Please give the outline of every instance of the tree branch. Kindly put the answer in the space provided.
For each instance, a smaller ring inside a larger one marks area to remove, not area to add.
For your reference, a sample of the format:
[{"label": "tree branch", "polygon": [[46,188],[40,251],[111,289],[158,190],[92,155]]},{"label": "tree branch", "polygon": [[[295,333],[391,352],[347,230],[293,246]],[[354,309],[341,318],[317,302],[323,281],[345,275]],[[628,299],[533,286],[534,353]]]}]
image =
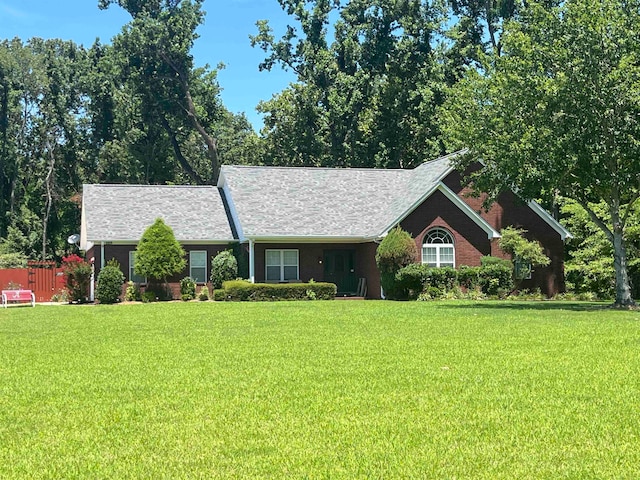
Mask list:
[{"label": "tree branch", "polygon": [[183,155],[176,137],[175,133],[172,129],[164,114],[160,114],[160,121],[170,140],[175,156],[182,168],[193,181],[200,185],[207,184],[202,177],[195,171],[191,165]]}]

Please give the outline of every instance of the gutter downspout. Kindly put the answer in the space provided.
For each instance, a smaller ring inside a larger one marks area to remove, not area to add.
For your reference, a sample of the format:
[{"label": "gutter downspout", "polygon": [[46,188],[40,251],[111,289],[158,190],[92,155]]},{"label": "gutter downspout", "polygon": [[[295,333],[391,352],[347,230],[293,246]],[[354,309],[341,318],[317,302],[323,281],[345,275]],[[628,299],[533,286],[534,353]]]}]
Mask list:
[{"label": "gutter downspout", "polygon": [[250,239],[249,240],[249,278],[251,283],[255,283],[255,253],[254,248],[255,244],[254,240]]}]

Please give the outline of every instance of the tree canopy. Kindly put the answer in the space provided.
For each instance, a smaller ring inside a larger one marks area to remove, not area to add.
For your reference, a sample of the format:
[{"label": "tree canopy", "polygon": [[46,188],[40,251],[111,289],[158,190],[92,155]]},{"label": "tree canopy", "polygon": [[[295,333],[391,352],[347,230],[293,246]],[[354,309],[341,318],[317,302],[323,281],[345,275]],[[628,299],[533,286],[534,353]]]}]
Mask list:
[{"label": "tree canopy", "polygon": [[[640,192],[640,64],[638,60],[640,53],[640,5],[637,1],[593,0],[570,0],[550,9],[533,2],[520,14],[519,22],[509,22],[502,37],[502,55],[493,57],[483,73],[471,69],[454,88],[443,111],[449,120],[449,131],[454,145],[467,145],[471,152],[461,164],[480,158],[486,165],[471,180],[479,190],[495,193],[513,187],[524,198],[550,197],[558,193],[576,200],[587,212],[612,244],[616,277],[616,304],[631,304],[624,235],[629,216]],[[591,205],[604,201],[610,208],[603,214],[593,209]]]}]

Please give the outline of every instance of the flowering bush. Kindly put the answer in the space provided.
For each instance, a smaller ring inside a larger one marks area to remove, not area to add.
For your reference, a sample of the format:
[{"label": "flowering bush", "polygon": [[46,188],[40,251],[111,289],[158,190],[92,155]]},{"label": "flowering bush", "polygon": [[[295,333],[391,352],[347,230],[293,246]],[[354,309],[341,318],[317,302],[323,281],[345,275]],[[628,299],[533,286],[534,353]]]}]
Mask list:
[{"label": "flowering bush", "polygon": [[68,292],[69,301],[81,302],[86,300],[88,296],[89,285],[91,276],[91,265],[76,254],[73,254],[63,258],[62,265],[65,286]]}]

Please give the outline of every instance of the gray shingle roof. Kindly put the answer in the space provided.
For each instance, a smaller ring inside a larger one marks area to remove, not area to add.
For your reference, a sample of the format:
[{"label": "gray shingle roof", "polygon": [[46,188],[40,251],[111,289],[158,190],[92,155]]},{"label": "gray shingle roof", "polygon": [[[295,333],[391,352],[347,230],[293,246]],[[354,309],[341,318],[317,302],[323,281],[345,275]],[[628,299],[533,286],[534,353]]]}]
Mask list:
[{"label": "gray shingle roof", "polygon": [[184,242],[193,241],[233,241],[233,236],[222,199],[217,188],[212,186],[102,185],[83,185],[83,219],[86,229],[86,240],[93,242],[104,241],[138,241],[145,229],[160,217],[172,228],[177,239]]},{"label": "gray shingle roof", "polygon": [[339,237],[372,238],[380,235],[411,210],[439,181],[451,169],[450,156],[428,162],[413,170],[349,169],[332,168],[223,166],[221,175],[231,196],[244,237]]}]

